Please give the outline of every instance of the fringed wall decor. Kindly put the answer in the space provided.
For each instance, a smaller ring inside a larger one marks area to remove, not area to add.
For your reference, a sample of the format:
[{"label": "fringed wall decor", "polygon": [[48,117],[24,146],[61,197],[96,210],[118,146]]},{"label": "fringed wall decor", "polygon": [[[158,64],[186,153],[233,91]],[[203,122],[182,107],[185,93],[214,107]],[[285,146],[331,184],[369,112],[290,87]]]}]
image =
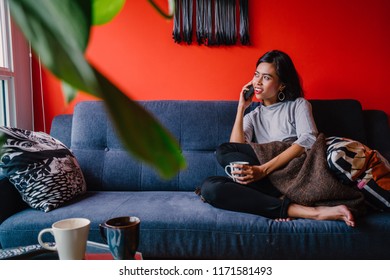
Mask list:
[{"label": "fringed wall decor", "polygon": [[248,6],[248,0],[241,0],[240,3],[240,25],[239,23],[240,29],[240,40],[242,45],[248,45],[250,44],[249,35],[249,20],[248,15],[249,11]]},{"label": "fringed wall decor", "polygon": [[[199,45],[203,44],[208,46],[217,45],[236,45],[238,40],[242,45],[250,45],[249,31],[248,6],[248,0],[175,0],[175,6],[173,32],[173,38],[176,43],[180,43],[184,42],[188,44],[192,44],[193,30],[192,23],[196,21],[196,30],[195,32],[196,40]],[[240,22],[237,22],[238,17]],[[236,14],[239,13],[239,17]]]}]

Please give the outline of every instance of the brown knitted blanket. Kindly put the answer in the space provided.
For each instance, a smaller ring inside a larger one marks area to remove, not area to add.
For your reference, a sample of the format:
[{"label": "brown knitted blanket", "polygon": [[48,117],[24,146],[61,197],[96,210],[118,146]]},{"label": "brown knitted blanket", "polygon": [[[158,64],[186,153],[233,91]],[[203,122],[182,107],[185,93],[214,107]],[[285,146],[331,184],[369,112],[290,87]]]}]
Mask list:
[{"label": "brown knitted blanket", "polygon": [[[347,206],[356,215],[364,214],[365,208],[363,193],[353,186],[345,185],[338,181],[328,168],[326,158],[326,140],[324,135],[320,134],[312,148],[299,157],[294,159],[285,166],[269,175],[269,179],[276,188],[294,202],[307,206],[333,206],[343,204]],[[261,144],[251,143],[251,144],[261,164],[270,160],[282,152],[289,147],[292,143],[278,142],[270,142],[272,143]]]}]

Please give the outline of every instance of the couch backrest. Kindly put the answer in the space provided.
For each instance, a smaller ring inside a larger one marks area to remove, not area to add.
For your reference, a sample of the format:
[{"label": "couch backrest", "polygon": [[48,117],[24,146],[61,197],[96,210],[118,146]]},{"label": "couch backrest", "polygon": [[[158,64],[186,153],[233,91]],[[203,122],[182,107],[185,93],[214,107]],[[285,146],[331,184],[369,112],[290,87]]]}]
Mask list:
[{"label": "couch backrest", "polygon": [[207,176],[224,174],[215,159],[214,154],[215,149],[220,143],[228,141],[235,114],[236,104],[232,102],[172,101],[156,101],[140,102],[177,138],[187,162],[187,168],[168,181],[163,179],[150,167],[130,156],[123,148],[112,126],[102,102],[91,101],[78,104],[74,110],[71,141],[71,148],[79,162],[86,178],[89,190],[171,190],[182,191],[194,190]]},{"label": "couch backrest", "polygon": [[342,136],[356,140],[366,144],[367,142],[366,132],[364,124],[363,113],[361,104],[356,100],[339,99],[341,100],[310,100],[315,121],[319,131],[324,133],[328,136]]},{"label": "couch backrest", "polygon": [[[148,101],[140,103],[158,119],[178,140],[187,162],[187,169],[181,171],[173,178],[167,181],[162,179],[154,169],[135,159],[125,151],[115,132],[105,109],[103,101],[88,101],[79,103],[75,108],[73,116],[65,115],[56,117],[52,125],[52,135],[70,146],[78,160],[85,176],[89,190],[160,190],[193,191],[206,177],[225,174],[215,159],[214,151],[218,145],[229,140],[231,129],[234,122],[237,105],[237,101]],[[365,123],[360,103],[354,100],[310,100],[313,107],[313,114],[319,130],[329,136],[339,136],[348,137],[365,143],[367,142]],[[254,103],[249,110],[259,105]],[[390,150],[389,142],[386,149]],[[388,138],[390,140],[390,131]]]}]

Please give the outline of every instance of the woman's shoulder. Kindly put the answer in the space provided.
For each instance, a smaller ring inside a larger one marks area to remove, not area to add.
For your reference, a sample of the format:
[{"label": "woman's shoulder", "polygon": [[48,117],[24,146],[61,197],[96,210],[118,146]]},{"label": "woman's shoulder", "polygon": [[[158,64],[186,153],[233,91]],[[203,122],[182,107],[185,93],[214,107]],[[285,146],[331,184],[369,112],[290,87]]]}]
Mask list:
[{"label": "woman's shoulder", "polygon": [[303,97],[299,97],[297,98],[293,101],[292,102],[298,105],[301,104],[310,104],[310,102],[306,99]]},{"label": "woman's shoulder", "polygon": [[252,117],[258,115],[260,112],[261,104],[259,104],[259,105],[250,110],[247,110],[247,112],[245,114],[246,117]]},{"label": "woman's shoulder", "polygon": [[306,99],[302,97],[299,97],[293,101],[291,101],[291,105],[296,109],[306,109],[311,108],[311,103]]}]

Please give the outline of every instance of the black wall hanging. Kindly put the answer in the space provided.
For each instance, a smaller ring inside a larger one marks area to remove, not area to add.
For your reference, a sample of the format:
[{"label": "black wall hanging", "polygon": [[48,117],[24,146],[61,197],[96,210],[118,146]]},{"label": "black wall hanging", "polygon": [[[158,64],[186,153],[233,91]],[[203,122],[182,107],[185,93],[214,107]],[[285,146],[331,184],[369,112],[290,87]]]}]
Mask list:
[{"label": "black wall hanging", "polygon": [[[175,6],[173,32],[173,38],[176,43],[183,43],[192,44],[193,38],[195,34],[197,44],[210,46],[217,45],[234,45],[239,43],[242,45],[250,45],[248,10],[248,0],[175,0]],[[197,24],[193,29],[193,23]]]}]

